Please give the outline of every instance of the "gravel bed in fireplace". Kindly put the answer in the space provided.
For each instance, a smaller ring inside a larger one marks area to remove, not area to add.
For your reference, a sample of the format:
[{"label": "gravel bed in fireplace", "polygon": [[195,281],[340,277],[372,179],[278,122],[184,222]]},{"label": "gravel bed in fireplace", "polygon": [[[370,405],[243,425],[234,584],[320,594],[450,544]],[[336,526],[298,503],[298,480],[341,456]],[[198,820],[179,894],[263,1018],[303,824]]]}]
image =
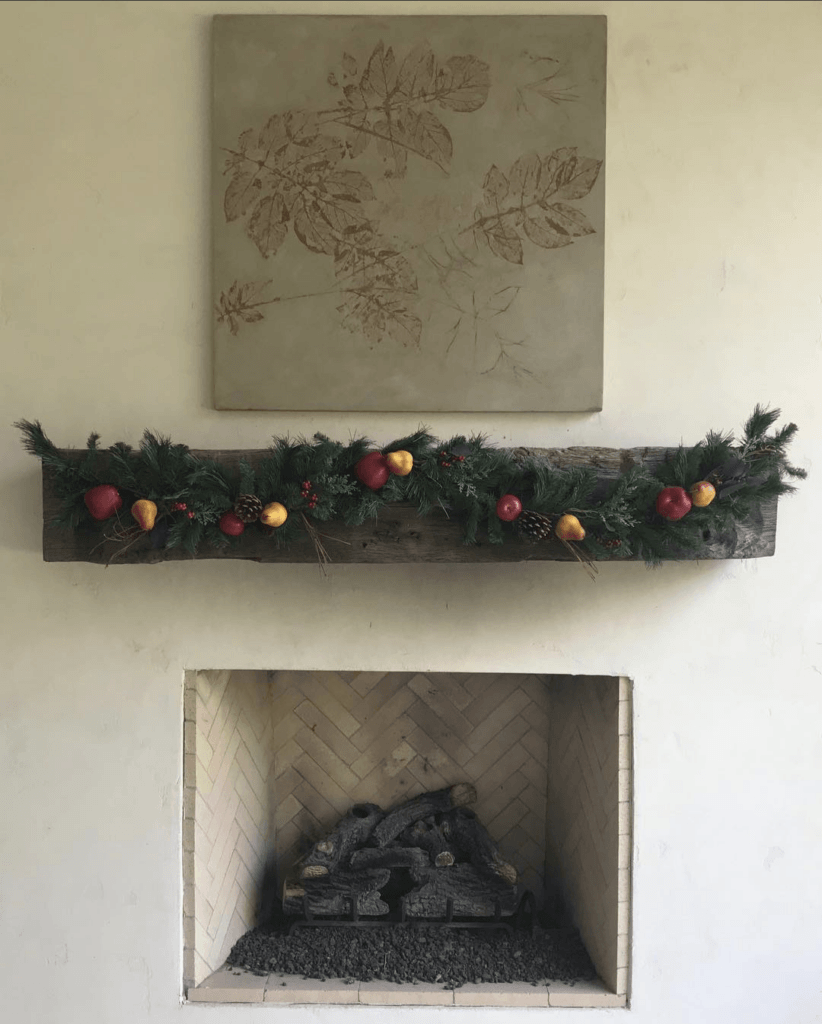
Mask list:
[{"label": "gravel bed in fireplace", "polygon": [[412,927],[382,928],[299,928],[290,936],[283,927],[258,928],[248,932],[234,945],[226,964],[244,968],[258,974],[280,973],[321,980],[335,978],[351,982],[379,980],[400,983],[439,983],[450,990],[468,983],[494,983],[525,982],[535,985],[596,979],[597,974],[576,931],[564,929],[512,932],[496,930],[486,932],[419,925]]}]

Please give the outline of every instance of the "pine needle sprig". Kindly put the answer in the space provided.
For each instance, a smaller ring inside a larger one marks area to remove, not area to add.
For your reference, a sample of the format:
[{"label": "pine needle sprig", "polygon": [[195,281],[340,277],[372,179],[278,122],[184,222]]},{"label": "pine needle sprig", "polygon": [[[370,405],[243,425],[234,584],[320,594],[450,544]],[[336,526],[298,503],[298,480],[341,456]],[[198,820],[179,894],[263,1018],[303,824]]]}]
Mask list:
[{"label": "pine needle sprig", "polygon": [[780,409],[769,409],[758,402],[753,411],[745,423],[743,429],[743,451],[748,444],[755,444],[761,441],[766,435],[768,430],[778,419],[781,414]]},{"label": "pine needle sprig", "polygon": [[697,476],[700,480],[705,478],[716,467],[728,462],[733,456],[734,435],[729,432],[725,433],[710,431],[700,446],[701,459],[698,470]]},{"label": "pine needle sprig", "polygon": [[[95,471],[97,448],[87,446],[85,454],[61,452],[46,435],[39,421],[20,420],[13,425],[23,433],[22,443],[25,450],[39,459],[52,471],[54,490],[60,502],[59,510],[52,520],[52,525],[66,529],[76,529],[81,523],[92,521],[83,503],[83,497],[87,490],[100,482]],[[90,439],[97,440],[97,435],[92,434]]]},{"label": "pine needle sprig", "polygon": [[408,451],[413,457],[416,462],[428,457],[433,451],[436,440],[425,428],[421,428],[411,434],[397,439],[380,449],[384,455],[394,451]]},{"label": "pine needle sprig", "polygon": [[505,537],[505,533],[503,527],[503,523],[495,513],[489,511],[486,519],[488,538],[491,544],[503,544]]},{"label": "pine needle sprig", "polygon": [[409,476],[405,485],[404,494],[406,500],[416,506],[419,515],[423,517],[429,515],[441,500],[441,490],[433,460],[423,460]]},{"label": "pine needle sprig", "polygon": [[[78,454],[68,455],[57,448],[45,433],[39,421],[31,421],[23,419],[13,425],[23,433],[22,443],[25,450],[41,460],[44,465],[54,470],[58,477],[70,475],[81,477],[90,484],[96,483],[97,479],[84,458],[80,458]],[[97,452],[96,445],[99,435],[92,434],[87,444],[86,457],[90,452],[95,457]]]},{"label": "pine needle sprig", "polygon": [[703,457],[702,446],[698,444],[690,448],[680,445],[672,457],[668,460],[667,471],[663,478],[667,486],[679,486],[686,489],[699,478],[699,472]]},{"label": "pine needle sprig", "polygon": [[239,477],[237,485],[237,493],[247,495],[251,494],[256,495],[258,490],[257,474],[246,458],[239,459]]},{"label": "pine needle sprig", "polygon": [[[781,414],[779,409],[770,410],[758,404],[745,424],[742,443],[739,450],[739,457],[748,462],[755,473],[775,474],[781,479],[787,476],[797,479],[807,478],[807,471],[788,463],[786,452],[798,429],[795,423],[789,423],[771,435],[766,432],[774,424]],[[787,485],[789,491],[794,489],[791,485]]]},{"label": "pine needle sprig", "polygon": [[572,508],[587,507],[597,483],[596,471],[589,467],[572,467],[568,469],[554,469],[544,463],[533,463],[533,470],[530,475],[533,480],[533,491],[527,505],[542,513],[560,515]]},{"label": "pine needle sprig", "polygon": [[228,548],[232,540],[236,542],[237,538],[230,538],[223,534],[216,525],[211,524],[204,527],[203,536],[205,542],[212,547],[219,550],[223,550]]},{"label": "pine needle sprig", "polygon": [[659,484],[643,466],[634,466],[612,482],[600,504],[592,503],[583,508],[571,507],[570,511],[603,530],[623,540],[644,518],[646,509],[650,506],[659,490]]},{"label": "pine needle sprig", "polygon": [[257,466],[257,494],[265,505],[274,500],[283,501],[283,489],[288,485],[288,477],[287,468],[292,442],[287,438],[279,438],[269,447]]},{"label": "pine needle sprig", "polygon": [[298,516],[292,514],[283,525],[274,530],[270,531],[269,538],[278,549],[287,547],[299,536],[304,532],[302,529]]},{"label": "pine needle sprig", "polygon": [[23,433],[22,444],[25,450],[30,454],[40,459],[44,464],[57,469],[65,465],[68,461],[65,456],[46,435],[39,421],[32,421],[21,419],[12,425]]},{"label": "pine needle sprig", "polygon": [[183,535],[182,540],[182,548],[189,554],[194,556],[204,537],[206,528],[204,523],[197,521],[186,520],[182,522],[189,522],[190,526]]},{"label": "pine needle sprig", "polygon": [[464,525],[463,536],[464,543],[469,545],[477,543],[477,536],[480,523],[483,517],[482,515],[483,511],[480,505],[476,504],[468,510]]}]

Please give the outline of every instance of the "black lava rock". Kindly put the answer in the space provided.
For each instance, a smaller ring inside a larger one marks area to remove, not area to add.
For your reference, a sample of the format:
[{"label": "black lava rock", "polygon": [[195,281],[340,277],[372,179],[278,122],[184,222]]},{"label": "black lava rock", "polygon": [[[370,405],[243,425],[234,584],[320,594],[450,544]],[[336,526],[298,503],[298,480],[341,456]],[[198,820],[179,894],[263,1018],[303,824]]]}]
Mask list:
[{"label": "black lava rock", "polygon": [[349,981],[385,980],[400,983],[440,983],[451,990],[469,982],[501,983],[518,982],[546,985],[553,981],[594,980],[597,975],[577,932],[569,930],[523,931],[510,933],[497,930],[486,931],[416,925],[412,927],[378,928],[299,928],[290,937],[284,927],[258,928],[248,932],[234,945],[226,963],[258,973],[284,973],[312,979],[340,978]]}]

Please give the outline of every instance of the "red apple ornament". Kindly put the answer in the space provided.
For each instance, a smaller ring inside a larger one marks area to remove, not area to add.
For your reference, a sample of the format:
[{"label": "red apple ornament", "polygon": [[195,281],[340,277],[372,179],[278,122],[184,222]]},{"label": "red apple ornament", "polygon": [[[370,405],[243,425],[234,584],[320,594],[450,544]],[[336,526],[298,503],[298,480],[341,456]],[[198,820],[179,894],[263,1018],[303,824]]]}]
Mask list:
[{"label": "red apple ornament", "polygon": [[692,500],[689,494],[681,487],[665,487],[658,495],[656,501],[656,511],[667,520],[674,521],[681,519],[691,510]]},{"label": "red apple ornament", "polygon": [[116,513],[123,505],[123,499],[115,486],[110,484],[101,484],[89,490],[84,496],[84,501],[90,513],[94,519],[100,521],[108,519]]},{"label": "red apple ornament", "polygon": [[496,512],[499,519],[506,522],[511,522],[517,519],[520,515],[522,511],[522,504],[519,498],[512,494],[504,494],[498,501],[496,505]]},{"label": "red apple ornament", "polygon": [[218,526],[221,531],[228,536],[236,537],[241,535],[245,529],[245,523],[232,511],[228,511],[223,513],[218,522]]},{"label": "red apple ornament", "polygon": [[358,461],[355,467],[355,473],[360,482],[369,488],[376,491],[383,487],[389,478],[390,472],[388,460],[381,452],[375,451],[366,455]]}]

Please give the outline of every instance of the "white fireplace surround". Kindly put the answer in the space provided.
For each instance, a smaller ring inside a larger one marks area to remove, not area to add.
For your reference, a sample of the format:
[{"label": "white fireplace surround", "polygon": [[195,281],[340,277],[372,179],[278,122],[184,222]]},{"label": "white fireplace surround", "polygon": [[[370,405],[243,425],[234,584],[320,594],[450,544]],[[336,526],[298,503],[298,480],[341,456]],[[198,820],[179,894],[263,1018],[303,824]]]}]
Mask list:
[{"label": "white fireplace surround", "polygon": [[[509,1005],[626,1005],[629,985],[632,756],[631,752],[631,686],[628,678],[478,673],[409,673],[209,670],[187,672],[185,681],[183,866],[184,886],[184,992],[196,1002],[383,1002]],[[451,991],[433,987],[308,982],[296,977],[262,978],[221,969],[234,942],[254,924],[264,869],[275,872],[279,889],[307,839],[317,841],[356,802],[370,801],[388,807],[418,793],[463,781],[476,785],[476,814],[542,906],[564,914],[577,926],[601,978],[595,985],[541,987],[474,985]]]}]

